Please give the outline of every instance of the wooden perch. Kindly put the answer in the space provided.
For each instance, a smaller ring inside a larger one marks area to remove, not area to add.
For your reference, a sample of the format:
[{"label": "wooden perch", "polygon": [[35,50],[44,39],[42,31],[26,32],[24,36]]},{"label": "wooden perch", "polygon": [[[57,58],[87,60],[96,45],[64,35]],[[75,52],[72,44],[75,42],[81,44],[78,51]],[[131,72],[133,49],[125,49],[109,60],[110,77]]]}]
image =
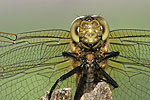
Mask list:
[{"label": "wooden perch", "polygon": [[[71,88],[62,88],[64,89],[59,89],[55,91],[52,95],[51,100],[72,100],[72,92]],[[44,97],[41,97],[40,100],[48,100],[48,96],[49,92],[47,91]]]},{"label": "wooden perch", "polygon": [[[80,100],[112,100],[112,93],[109,86],[106,82],[99,82],[94,89],[94,90],[89,93],[87,93],[83,94],[83,95]],[[52,95],[51,100],[72,100],[72,93],[71,88],[64,88],[62,89],[56,90]],[[47,99],[48,95],[48,92],[46,92],[45,97],[43,97],[39,100],[49,100]]]},{"label": "wooden perch", "polygon": [[80,100],[112,100],[112,93],[109,86],[106,82],[99,82],[94,89],[94,90],[89,93],[87,93],[83,94],[83,95]]}]

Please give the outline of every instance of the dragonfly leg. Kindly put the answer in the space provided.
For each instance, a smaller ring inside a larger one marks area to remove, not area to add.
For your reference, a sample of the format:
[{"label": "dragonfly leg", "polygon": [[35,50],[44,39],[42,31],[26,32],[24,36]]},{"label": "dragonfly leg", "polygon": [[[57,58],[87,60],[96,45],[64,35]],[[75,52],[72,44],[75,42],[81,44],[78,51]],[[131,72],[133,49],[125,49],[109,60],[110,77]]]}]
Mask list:
[{"label": "dragonfly leg", "polygon": [[108,56],[104,56],[106,57],[99,59],[100,58],[96,59],[100,62],[109,58],[114,57],[115,57],[119,56],[120,52],[116,51],[118,52],[113,52],[103,53]]},{"label": "dragonfly leg", "polygon": [[86,73],[85,72],[81,78],[80,77],[79,84],[78,85],[75,93],[74,100],[80,100],[81,96],[82,96],[81,90],[85,82],[86,81],[84,81],[86,77]]},{"label": "dragonfly leg", "polygon": [[73,58],[75,60],[82,61],[80,60],[85,60],[85,59],[84,55],[83,57],[77,57],[78,54],[77,53],[67,52],[62,52],[62,54],[64,57]]},{"label": "dragonfly leg", "polygon": [[[96,61],[95,59],[94,63],[96,67],[96,69],[100,72],[103,77],[104,75],[104,77],[106,80],[105,81],[110,84],[115,88],[119,87],[118,86],[117,82],[110,77],[104,70],[105,69],[102,69]],[[118,56],[119,54],[119,52],[109,52],[111,53],[107,53],[105,54],[109,54],[103,58],[97,61],[99,61],[100,62],[109,58]]]},{"label": "dragonfly leg", "polygon": [[57,80],[53,86],[52,87],[49,93],[48,100],[50,100],[53,90],[55,89],[58,83],[62,81],[76,73],[80,71],[81,67],[79,66],[74,69],[65,74],[58,79]]},{"label": "dragonfly leg", "polygon": [[72,58],[77,59],[76,55],[78,55],[76,53],[68,52],[62,52],[62,54],[64,57],[68,57]]},{"label": "dragonfly leg", "polygon": [[110,77],[101,67],[100,68],[98,64],[96,66],[98,67],[96,67],[98,71],[99,69],[99,73],[100,72],[103,77],[104,75],[104,79],[105,78],[107,83],[111,84],[114,88],[117,88],[118,86],[117,82]]}]

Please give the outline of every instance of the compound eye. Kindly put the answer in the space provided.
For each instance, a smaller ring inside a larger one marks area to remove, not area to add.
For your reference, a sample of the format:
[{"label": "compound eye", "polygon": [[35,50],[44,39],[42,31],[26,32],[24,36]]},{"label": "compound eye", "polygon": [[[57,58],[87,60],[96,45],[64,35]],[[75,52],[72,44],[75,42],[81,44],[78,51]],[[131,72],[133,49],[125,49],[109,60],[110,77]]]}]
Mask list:
[{"label": "compound eye", "polygon": [[100,26],[102,33],[104,33],[104,31],[103,26]]}]

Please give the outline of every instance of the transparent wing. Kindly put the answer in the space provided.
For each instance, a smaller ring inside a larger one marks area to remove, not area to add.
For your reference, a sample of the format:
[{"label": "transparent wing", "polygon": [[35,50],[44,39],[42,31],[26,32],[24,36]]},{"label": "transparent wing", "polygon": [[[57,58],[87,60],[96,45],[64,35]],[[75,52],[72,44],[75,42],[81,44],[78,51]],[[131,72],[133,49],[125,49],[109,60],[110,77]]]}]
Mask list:
[{"label": "transparent wing", "polygon": [[[61,55],[63,51],[69,51],[71,38],[70,37],[69,31],[63,30],[47,30],[43,31],[39,31],[20,33],[16,35],[14,34],[4,33],[0,33],[0,100],[38,100],[41,98],[40,97],[44,96],[45,92],[49,90],[56,80],[57,79],[62,75],[70,70],[70,64],[69,59],[65,58]],[[70,82],[74,81],[72,79]]]},{"label": "transparent wing", "polygon": [[145,30],[127,29],[117,29],[119,30],[114,30],[110,32],[109,41],[110,39],[110,51],[118,51],[120,52],[120,56],[119,57],[110,59],[109,64],[108,72],[113,79],[116,80],[119,85],[119,87],[118,88],[113,90],[113,99],[116,100],[148,100],[150,97],[150,30]]}]

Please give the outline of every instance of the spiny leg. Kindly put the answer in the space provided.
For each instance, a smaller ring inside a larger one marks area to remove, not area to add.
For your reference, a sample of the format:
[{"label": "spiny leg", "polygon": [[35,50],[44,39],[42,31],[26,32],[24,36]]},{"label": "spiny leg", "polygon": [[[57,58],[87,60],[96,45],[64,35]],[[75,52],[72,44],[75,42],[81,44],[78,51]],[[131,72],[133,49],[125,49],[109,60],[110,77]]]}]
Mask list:
[{"label": "spiny leg", "polygon": [[[96,58],[94,62],[94,63],[96,67],[96,68],[101,74],[102,75],[103,75],[106,80],[103,80],[106,82],[110,84],[115,88],[119,87],[118,86],[117,82],[110,77],[99,65],[96,61]],[[103,58],[98,60],[100,62],[109,58],[113,57],[117,57],[119,54],[119,52],[111,52],[107,53],[104,53],[108,55]],[[99,79],[102,80],[104,79]]]},{"label": "spiny leg", "polygon": [[67,52],[62,52],[62,54],[65,58],[66,57],[72,58],[76,60],[80,60],[80,58],[76,57],[77,55],[77,53]]},{"label": "spiny leg", "polygon": [[84,81],[86,77],[86,73],[85,72],[81,78],[80,77],[79,83],[76,90],[74,98],[74,100],[80,100],[80,97],[83,95],[80,93],[83,86],[85,82],[86,81]]},{"label": "spiny leg", "polygon": [[103,58],[99,59],[97,59],[99,58],[95,59],[99,61],[99,63],[104,60],[108,59],[112,57],[116,57],[119,56],[120,52],[116,51],[118,52],[110,52],[104,53],[104,55],[108,55]]},{"label": "spiny leg", "polygon": [[81,67],[79,66],[75,68],[62,76],[58,79],[57,80],[53,86],[52,87],[49,94],[48,99],[49,100],[50,100],[53,90],[54,90],[59,82],[62,81],[76,73],[80,71]]},{"label": "spiny leg", "polygon": [[[117,82],[110,77],[101,67],[100,68],[98,64],[97,66],[97,70],[99,70],[102,76],[105,76],[103,77],[107,80],[104,81],[110,84],[115,88],[119,87],[118,86]],[[100,80],[102,80],[101,78]]]}]

